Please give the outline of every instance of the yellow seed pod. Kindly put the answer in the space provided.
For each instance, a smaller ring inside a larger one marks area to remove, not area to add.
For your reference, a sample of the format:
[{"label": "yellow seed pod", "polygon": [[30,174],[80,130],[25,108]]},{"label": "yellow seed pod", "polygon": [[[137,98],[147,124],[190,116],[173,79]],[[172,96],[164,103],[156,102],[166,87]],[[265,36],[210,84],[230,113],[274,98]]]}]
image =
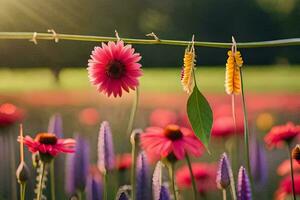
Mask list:
[{"label": "yellow seed pod", "polygon": [[184,63],[181,74],[181,83],[183,87],[183,90],[187,92],[189,95],[192,91],[193,79],[193,69],[195,66],[195,61],[196,63],[195,57],[195,53],[193,45],[191,48],[189,47],[186,48],[183,61]]},{"label": "yellow seed pod", "polygon": [[227,94],[233,94],[237,95],[240,94],[241,90],[241,85],[240,68],[243,64],[243,60],[239,51],[234,52],[230,50],[229,52],[228,50],[228,57],[226,65],[225,82],[225,89]]}]

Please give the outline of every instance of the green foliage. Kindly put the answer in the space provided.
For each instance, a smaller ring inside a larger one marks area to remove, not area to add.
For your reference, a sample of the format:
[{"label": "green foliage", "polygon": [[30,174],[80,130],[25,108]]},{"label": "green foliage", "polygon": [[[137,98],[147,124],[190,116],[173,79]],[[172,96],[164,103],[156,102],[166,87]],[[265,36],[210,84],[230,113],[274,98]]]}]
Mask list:
[{"label": "green foliage", "polygon": [[187,112],[189,120],[195,133],[199,139],[200,139],[207,149],[209,152],[208,148],[210,140],[210,136],[213,120],[213,115],[212,110],[208,102],[204,96],[201,93],[196,85],[195,84],[193,91],[188,100],[187,105]]}]

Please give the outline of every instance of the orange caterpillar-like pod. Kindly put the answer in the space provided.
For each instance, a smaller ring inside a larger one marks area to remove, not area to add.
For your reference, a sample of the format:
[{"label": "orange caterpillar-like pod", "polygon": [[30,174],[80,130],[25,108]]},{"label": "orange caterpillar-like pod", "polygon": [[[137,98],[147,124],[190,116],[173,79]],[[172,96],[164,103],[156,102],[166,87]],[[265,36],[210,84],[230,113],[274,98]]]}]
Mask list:
[{"label": "orange caterpillar-like pod", "polygon": [[231,50],[229,51],[228,52],[228,57],[226,65],[225,85],[225,89],[227,94],[233,94],[237,95],[240,94],[241,90],[241,85],[240,68],[243,64],[243,60],[239,51]]},{"label": "orange caterpillar-like pod", "polygon": [[196,59],[195,58],[195,53],[193,41],[192,39],[192,45],[187,47],[185,51],[184,58],[183,60],[184,64],[182,68],[181,77],[181,83],[183,87],[183,90],[187,92],[189,95],[192,91],[193,79],[193,69],[195,66]]}]

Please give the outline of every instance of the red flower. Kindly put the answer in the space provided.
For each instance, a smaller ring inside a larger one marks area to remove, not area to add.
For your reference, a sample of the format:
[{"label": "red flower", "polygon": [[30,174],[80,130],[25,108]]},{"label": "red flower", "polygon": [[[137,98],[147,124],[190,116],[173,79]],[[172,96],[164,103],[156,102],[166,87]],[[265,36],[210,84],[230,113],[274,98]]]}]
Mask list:
[{"label": "red flower", "polygon": [[116,160],[116,169],[120,171],[128,169],[131,167],[132,161],[131,154],[129,153],[124,153],[126,154],[117,155]]},{"label": "red flower", "polygon": [[235,134],[235,132],[240,135],[243,135],[244,129],[244,125],[242,121],[237,121],[236,123],[236,127],[235,127],[232,116],[222,116],[224,117],[219,117],[214,120],[212,130],[212,136],[217,137],[225,137],[230,136]]},{"label": "red flower", "polygon": [[270,132],[266,135],[264,139],[266,143],[269,147],[271,147],[275,146],[280,147],[282,146],[284,142],[289,142],[293,140],[300,132],[300,126],[295,126],[292,122],[288,122],[286,125],[282,125],[273,127]]},{"label": "red flower", "polygon": [[146,152],[150,160],[158,159],[173,155],[174,155],[176,159],[180,160],[184,158],[186,153],[190,154],[197,157],[201,156],[203,152],[204,148],[202,143],[197,138],[193,132],[189,129],[172,124],[173,125],[167,125],[165,129],[158,127],[151,127],[147,128],[145,133],[141,134],[141,146]]},{"label": "red flower", "polygon": [[[279,185],[279,187],[276,192],[275,194],[276,196],[276,200],[285,200],[287,196],[291,195],[292,193],[292,181],[290,176],[288,176],[282,180]],[[294,175],[295,193],[296,195],[300,195],[300,175],[299,173]]]},{"label": "red flower", "polygon": [[[217,189],[216,181],[215,181],[217,173],[217,164],[213,163],[212,164],[206,163],[193,163],[192,166],[193,174],[195,178],[197,187],[199,192],[204,193],[213,190]],[[191,187],[192,183],[192,182],[188,166],[184,166],[177,170],[176,175],[176,181],[178,185],[178,187],[183,189]]]},{"label": "red flower", "polygon": [[155,126],[164,128],[165,127],[169,124],[175,124],[177,121],[177,117],[176,113],[170,110],[164,109],[155,109],[150,115],[150,126]]},{"label": "red flower", "polygon": [[[277,171],[277,173],[279,176],[283,176],[291,174],[290,173],[290,162],[289,160],[285,160],[278,166]],[[297,162],[293,162],[293,168],[295,173],[299,172],[300,174],[300,166]]]},{"label": "red flower", "polygon": [[124,41],[120,41],[116,42],[108,42],[108,44],[102,43],[102,47],[95,47],[94,51],[92,51],[91,59],[88,62],[88,71],[90,82],[97,87],[98,92],[103,92],[107,94],[107,96],[111,96],[112,93],[114,97],[122,96],[122,90],[129,92],[129,89],[135,90],[135,89],[139,84],[138,78],[142,75],[141,64],[137,63],[142,59],[139,53],[134,53],[135,49],[130,45],[124,45]]},{"label": "red flower", "polygon": [[[54,135],[56,134],[48,133],[38,133],[34,139],[29,136],[25,136],[23,139],[24,143],[28,148],[30,152],[34,153],[38,152],[41,154],[49,155],[53,157],[60,153],[73,153],[76,142],[74,139],[59,139]],[[20,143],[20,138],[18,140]]]},{"label": "red flower", "polygon": [[79,121],[83,124],[88,125],[96,125],[100,120],[100,116],[98,111],[94,108],[86,108],[82,110],[81,110],[78,116],[79,117]]},{"label": "red flower", "polygon": [[22,110],[14,105],[9,103],[5,103],[0,106],[0,126],[6,126],[11,125],[18,121],[22,120],[24,114],[23,110]]}]

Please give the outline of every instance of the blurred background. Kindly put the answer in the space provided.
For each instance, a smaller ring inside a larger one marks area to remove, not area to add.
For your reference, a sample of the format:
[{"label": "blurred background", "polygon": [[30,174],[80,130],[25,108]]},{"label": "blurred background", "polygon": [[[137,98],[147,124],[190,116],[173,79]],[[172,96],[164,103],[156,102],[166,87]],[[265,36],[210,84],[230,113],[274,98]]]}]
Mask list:
[{"label": "blurred background", "polygon": [[[106,36],[114,36],[115,28],[121,37],[146,38],[145,34],[153,31],[162,39],[190,40],[193,33],[198,41],[230,42],[233,34],[238,42],[257,41],[300,37],[300,0],[228,0],[224,1],[214,0],[190,0],[186,1],[174,0],[157,1],[143,0],[50,0],[46,1],[32,0],[0,0],[0,31],[46,32],[51,27],[58,33]],[[116,154],[130,152],[129,136],[125,134],[132,102],[134,96],[133,92],[126,94],[121,98],[109,98],[97,92],[89,83],[86,69],[87,61],[94,46],[101,44],[95,42],[49,41],[38,41],[37,45],[27,41],[0,40],[0,101],[2,105],[6,103],[13,104],[22,110],[22,117],[7,127],[0,127],[1,138],[17,137],[19,121],[24,123],[24,132],[32,136],[39,132],[47,131],[49,119],[54,113],[59,113],[63,121],[63,133],[65,137],[71,137],[76,133],[81,133],[89,142],[91,151],[91,163],[97,163],[97,137],[101,120],[108,120],[112,127]],[[299,123],[300,103],[300,83],[299,79],[300,47],[277,47],[275,48],[242,49],[241,52],[245,62],[244,76],[247,106],[249,110],[251,135],[263,145],[263,138],[273,125],[289,122]],[[180,73],[183,57],[184,47],[157,45],[134,45],[135,50],[141,53],[144,75],[141,79],[141,97],[135,127],[144,128],[150,125],[159,125],[163,122],[173,122],[188,126],[185,110],[187,96],[182,90],[180,82]],[[227,49],[197,48],[197,78],[200,89],[208,99],[213,109],[215,120],[221,121],[221,131],[224,124],[223,120],[230,116],[231,97],[224,93],[225,64],[227,57]],[[277,173],[277,167],[286,157],[284,150],[268,151],[265,169],[256,181],[261,184],[256,193],[257,199],[271,199],[282,178]],[[229,150],[234,140],[225,130],[212,137],[212,156],[207,155],[193,161],[202,162],[217,162],[221,153]],[[0,199],[14,199],[11,192],[12,186],[5,184],[11,179],[7,177],[0,181]],[[60,198],[64,200],[64,166],[57,169],[58,174],[57,189]],[[239,155],[234,166],[235,174],[239,164],[244,164],[240,151],[231,154],[235,159]],[[18,145],[16,142],[12,144],[15,150],[15,160],[9,164],[18,164]],[[26,149],[26,160],[32,171],[31,156]],[[218,193],[207,191],[209,198],[222,197]],[[236,99],[237,110],[242,109],[239,95]],[[35,183],[32,178],[27,189],[32,190]],[[14,174],[14,167],[6,169],[9,175]],[[237,114],[238,120],[242,120],[242,114]],[[238,139],[242,145],[242,136]],[[115,192],[117,187],[112,187]],[[9,145],[3,148],[9,149]]]}]

